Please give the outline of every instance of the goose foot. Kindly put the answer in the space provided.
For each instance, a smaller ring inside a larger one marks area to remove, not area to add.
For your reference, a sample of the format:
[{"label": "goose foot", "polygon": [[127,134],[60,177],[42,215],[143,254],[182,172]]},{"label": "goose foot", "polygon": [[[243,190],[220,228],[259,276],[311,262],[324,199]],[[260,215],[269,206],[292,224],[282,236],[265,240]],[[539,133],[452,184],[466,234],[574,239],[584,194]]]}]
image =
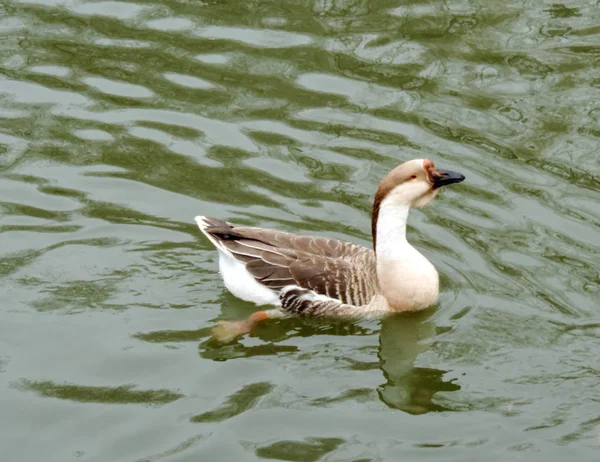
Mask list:
[{"label": "goose foot", "polygon": [[249,333],[258,323],[268,318],[268,313],[265,311],[259,311],[254,313],[245,320],[239,321],[220,321],[212,330],[213,338],[222,343],[227,343],[231,342],[237,338]]}]

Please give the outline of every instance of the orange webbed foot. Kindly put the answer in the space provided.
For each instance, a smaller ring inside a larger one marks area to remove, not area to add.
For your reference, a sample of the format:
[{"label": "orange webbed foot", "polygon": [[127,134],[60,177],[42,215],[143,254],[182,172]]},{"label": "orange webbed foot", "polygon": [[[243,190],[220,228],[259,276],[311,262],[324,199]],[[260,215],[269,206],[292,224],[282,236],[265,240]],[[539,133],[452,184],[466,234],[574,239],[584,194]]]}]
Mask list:
[{"label": "orange webbed foot", "polygon": [[214,338],[218,341],[224,343],[229,343],[237,338],[249,333],[258,323],[268,318],[269,317],[266,311],[259,311],[252,314],[248,319],[240,321],[220,321],[213,329],[212,333]]}]

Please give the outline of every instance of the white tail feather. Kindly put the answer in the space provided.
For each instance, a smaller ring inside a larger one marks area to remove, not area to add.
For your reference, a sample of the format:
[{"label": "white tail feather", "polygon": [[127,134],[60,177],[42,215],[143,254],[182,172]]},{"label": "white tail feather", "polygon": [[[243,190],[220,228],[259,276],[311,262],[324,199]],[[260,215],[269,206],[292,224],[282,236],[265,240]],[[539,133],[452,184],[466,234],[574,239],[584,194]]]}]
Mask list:
[{"label": "white tail feather", "polygon": [[245,264],[237,260],[230,251],[206,231],[210,225],[204,216],[196,216],[195,220],[203,234],[214,244],[218,251],[219,255],[219,269],[225,285],[230,292],[240,299],[252,302],[258,305],[280,305],[278,293],[259,283],[246,269]]}]

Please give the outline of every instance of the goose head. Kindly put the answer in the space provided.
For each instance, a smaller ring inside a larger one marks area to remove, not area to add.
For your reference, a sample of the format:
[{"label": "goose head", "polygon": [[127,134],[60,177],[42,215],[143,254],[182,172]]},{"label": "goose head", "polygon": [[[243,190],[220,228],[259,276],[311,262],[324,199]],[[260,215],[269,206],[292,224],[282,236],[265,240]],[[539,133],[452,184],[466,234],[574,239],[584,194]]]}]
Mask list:
[{"label": "goose head", "polygon": [[377,220],[383,203],[407,210],[412,207],[422,207],[430,203],[435,197],[442,186],[461,182],[466,178],[462,174],[438,168],[428,159],[415,159],[406,162],[396,167],[381,180],[378,186],[373,205],[372,230],[374,241],[376,236]]},{"label": "goose head", "polygon": [[376,196],[381,201],[388,200],[400,205],[407,205],[411,207],[423,207],[432,201],[441,187],[450,184],[462,182],[465,178],[462,174],[437,168],[430,159],[414,159],[400,165],[387,174],[379,184]]}]

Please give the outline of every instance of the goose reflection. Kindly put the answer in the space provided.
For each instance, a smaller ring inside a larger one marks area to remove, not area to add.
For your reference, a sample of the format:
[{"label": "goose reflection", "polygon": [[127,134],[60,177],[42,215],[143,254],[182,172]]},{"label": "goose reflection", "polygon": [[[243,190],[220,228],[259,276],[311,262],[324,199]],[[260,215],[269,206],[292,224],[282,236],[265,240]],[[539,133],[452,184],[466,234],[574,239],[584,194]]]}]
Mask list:
[{"label": "goose reflection", "polygon": [[424,312],[406,316],[395,316],[382,320],[382,325],[380,333],[378,355],[380,362],[380,367],[386,380],[378,389],[379,398],[388,406],[412,414],[422,414],[434,411],[446,411],[453,410],[434,402],[434,395],[441,391],[455,391],[461,388],[451,380],[445,381],[443,377],[447,371],[430,368],[418,367],[414,365],[417,356],[428,349],[435,334],[435,324],[428,318],[430,313]]},{"label": "goose reflection", "polygon": [[[367,363],[347,359],[357,371],[380,370],[386,381],[377,388],[378,398],[389,407],[411,414],[419,414],[454,410],[435,401],[436,393],[460,390],[460,386],[450,380],[444,380],[445,370],[414,366],[417,357],[429,349],[436,332],[435,323],[429,319],[432,309],[408,315],[398,315],[381,320],[377,353],[377,358]],[[285,319],[256,330],[253,336],[258,337],[263,343],[259,345],[246,345],[242,338],[227,344],[216,342],[210,337],[200,344],[200,357],[220,361],[259,356],[269,356],[299,352],[300,348],[289,344],[289,340],[296,337],[306,337],[318,335],[353,336],[368,336],[373,335],[372,325],[338,322],[328,322],[316,320]],[[344,397],[332,398],[317,401],[321,402],[334,402]],[[222,308],[227,312],[231,311],[227,304]]]}]

